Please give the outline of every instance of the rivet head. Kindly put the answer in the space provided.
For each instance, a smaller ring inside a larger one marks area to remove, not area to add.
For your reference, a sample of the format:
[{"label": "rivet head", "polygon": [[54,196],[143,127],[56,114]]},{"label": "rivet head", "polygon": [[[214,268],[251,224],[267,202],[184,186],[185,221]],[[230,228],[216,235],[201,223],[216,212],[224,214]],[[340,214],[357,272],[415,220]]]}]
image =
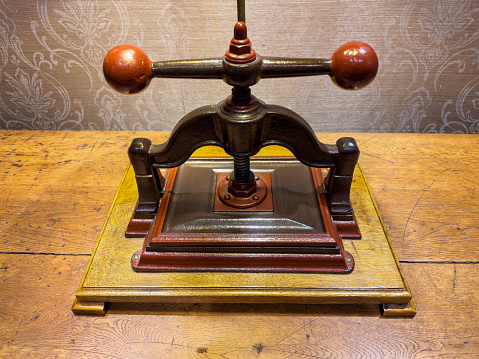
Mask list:
[{"label": "rivet head", "polygon": [[346,259],[346,263],[350,264],[351,263],[353,262],[353,258],[351,257],[347,257]]},{"label": "rivet head", "polygon": [[230,200],[231,199],[231,195],[230,194],[226,194],[222,197],[226,200]]},{"label": "rivet head", "polygon": [[259,198],[256,194],[252,196],[253,201],[254,200],[258,200]]},{"label": "rivet head", "polygon": [[136,261],[140,259],[140,255],[138,254],[134,254],[132,257],[133,260]]}]

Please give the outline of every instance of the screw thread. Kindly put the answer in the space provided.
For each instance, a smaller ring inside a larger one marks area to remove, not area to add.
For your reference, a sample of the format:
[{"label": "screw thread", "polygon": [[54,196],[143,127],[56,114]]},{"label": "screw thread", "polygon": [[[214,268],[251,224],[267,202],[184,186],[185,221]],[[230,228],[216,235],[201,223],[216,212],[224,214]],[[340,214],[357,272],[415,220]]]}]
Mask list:
[{"label": "screw thread", "polygon": [[250,156],[234,156],[234,170],[232,176],[232,180],[237,183],[248,183],[253,180],[254,176],[253,172],[250,169]]},{"label": "screw thread", "polygon": [[232,89],[232,97],[231,99],[233,103],[240,104],[248,104],[251,100],[251,89],[248,87],[242,87],[234,86]]}]

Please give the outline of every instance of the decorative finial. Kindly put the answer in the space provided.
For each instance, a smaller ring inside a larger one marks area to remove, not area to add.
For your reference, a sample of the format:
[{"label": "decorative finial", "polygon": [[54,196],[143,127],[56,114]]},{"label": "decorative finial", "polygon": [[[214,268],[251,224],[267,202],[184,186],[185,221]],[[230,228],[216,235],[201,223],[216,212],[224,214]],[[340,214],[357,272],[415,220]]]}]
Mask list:
[{"label": "decorative finial", "polygon": [[234,31],[234,36],[231,40],[229,50],[227,51],[225,56],[227,61],[234,63],[248,63],[253,61],[256,59],[256,55],[255,51],[251,48],[251,42],[247,36],[247,28],[245,23],[240,21],[235,24]]}]

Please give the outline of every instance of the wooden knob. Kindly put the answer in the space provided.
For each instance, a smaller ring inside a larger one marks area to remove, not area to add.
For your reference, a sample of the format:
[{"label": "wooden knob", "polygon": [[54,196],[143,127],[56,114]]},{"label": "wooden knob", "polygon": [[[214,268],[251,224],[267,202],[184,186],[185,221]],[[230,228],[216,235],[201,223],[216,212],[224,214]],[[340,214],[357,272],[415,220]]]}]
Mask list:
[{"label": "wooden knob", "polygon": [[105,78],[109,85],[118,92],[128,94],[135,94],[144,90],[149,84],[152,77],[151,61],[143,50],[137,47],[130,45],[120,45],[110,50],[106,56],[103,63],[103,70]]},{"label": "wooden knob", "polygon": [[366,43],[358,41],[353,41],[340,46],[333,54],[331,58],[331,70],[330,75],[334,83],[341,88],[349,90],[355,90],[363,88],[373,81],[377,73],[378,67],[378,58],[374,50]]}]

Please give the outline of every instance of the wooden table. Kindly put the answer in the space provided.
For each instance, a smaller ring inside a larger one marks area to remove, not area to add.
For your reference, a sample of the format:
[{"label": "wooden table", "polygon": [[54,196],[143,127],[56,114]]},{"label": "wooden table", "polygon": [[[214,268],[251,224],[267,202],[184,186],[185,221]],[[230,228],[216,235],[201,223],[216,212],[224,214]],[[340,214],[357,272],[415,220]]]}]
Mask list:
[{"label": "wooden table", "polygon": [[[0,357],[177,358],[479,358],[479,142],[478,135],[354,134],[362,151],[360,161],[413,294],[418,313],[414,319],[381,319],[376,307],[360,307],[313,305],[207,305],[150,305],[143,308],[113,305],[107,317],[77,317],[70,311],[75,294],[128,162],[126,151],[133,137],[150,137],[154,143],[164,142],[167,133],[99,132],[66,132],[2,131],[1,135],[0,214]],[[320,134],[320,141],[331,143],[344,134]]]}]

